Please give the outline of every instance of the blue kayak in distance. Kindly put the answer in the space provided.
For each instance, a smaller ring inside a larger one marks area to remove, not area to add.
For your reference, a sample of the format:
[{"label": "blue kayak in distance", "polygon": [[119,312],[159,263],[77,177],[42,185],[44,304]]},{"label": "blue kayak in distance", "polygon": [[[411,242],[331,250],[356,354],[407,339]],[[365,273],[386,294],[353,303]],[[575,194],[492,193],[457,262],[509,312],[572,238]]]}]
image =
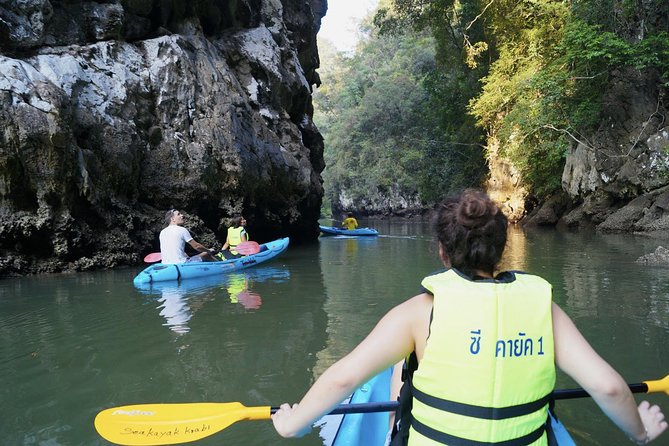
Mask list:
[{"label": "blue kayak in distance", "polygon": [[251,267],[269,260],[277,256],[286,250],[289,244],[289,237],[279,239],[260,245],[260,251],[259,253],[223,261],[207,262],[192,262],[177,264],[166,264],[158,263],[149,266],[139,273],[133,280],[134,285],[140,288],[147,284],[166,281],[173,281],[219,275]]},{"label": "blue kayak in distance", "polygon": [[[325,443],[329,446],[384,446],[389,429],[389,412],[370,412],[368,413],[350,413],[339,417],[334,437]],[[374,377],[354,392],[350,399],[349,404],[384,402],[389,400],[390,379],[393,368],[389,368]],[[552,412],[549,412],[550,420],[550,429],[552,433],[552,438],[549,442],[549,446],[575,446],[575,443],[567,430]],[[324,419],[336,416],[328,415]],[[332,429],[332,425],[327,428]]]},{"label": "blue kayak in distance", "polygon": [[378,230],[371,228],[359,228],[351,230],[330,226],[325,226],[319,225],[319,229],[323,235],[331,235],[354,236],[378,236]]}]

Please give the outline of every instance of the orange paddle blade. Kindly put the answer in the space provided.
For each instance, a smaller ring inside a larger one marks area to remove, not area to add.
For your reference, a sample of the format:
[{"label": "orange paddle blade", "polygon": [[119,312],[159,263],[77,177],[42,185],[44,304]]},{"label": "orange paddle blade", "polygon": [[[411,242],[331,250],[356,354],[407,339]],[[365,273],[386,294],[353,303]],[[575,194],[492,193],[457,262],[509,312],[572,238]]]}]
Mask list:
[{"label": "orange paddle blade", "polygon": [[153,263],[157,262],[161,260],[161,253],[159,252],[154,252],[156,253],[151,253],[146,256],[145,255],[144,262],[149,263]]},{"label": "orange paddle blade", "polygon": [[180,444],[199,440],[222,430],[238,421],[247,420],[263,420],[270,419],[271,406],[247,407],[237,401],[230,403],[185,403],[163,404],[143,404],[123,406],[106,409],[98,413],[94,422],[96,430],[105,439],[118,445],[143,446]]},{"label": "orange paddle blade", "polygon": [[235,247],[234,250],[239,253],[243,255],[250,255],[258,253],[260,249],[259,243],[252,241],[245,241],[247,242],[242,242]]}]

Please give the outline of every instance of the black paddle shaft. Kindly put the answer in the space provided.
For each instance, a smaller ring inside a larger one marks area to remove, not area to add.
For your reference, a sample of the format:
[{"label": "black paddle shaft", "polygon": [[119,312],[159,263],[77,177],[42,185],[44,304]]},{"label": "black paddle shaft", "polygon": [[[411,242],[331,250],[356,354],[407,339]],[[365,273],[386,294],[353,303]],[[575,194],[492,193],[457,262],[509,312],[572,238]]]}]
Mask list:
[{"label": "black paddle shaft", "polygon": [[[342,404],[333,409],[328,415],[355,413],[392,412],[397,410],[399,403],[396,401],[388,401],[384,402],[377,402],[350,404]],[[590,397],[589,393],[578,387],[577,389],[562,389],[554,390],[552,394],[554,400],[560,400]],[[648,393],[648,386],[644,383],[628,384],[632,393]],[[280,409],[277,407],[271,407],[270,412],[272,415]]]},{"label": "black paddle shaft", "polygon": [[[334,408],[328,415],[355,413],[393,412],[399,407],[399,403],[396,401],[386,401],[384,402],[374,402],[350,404],[341,404]],[[270,413],[273,414],[280,408],[271,406]]]},{"label": "black paddle shaft", "polygon": [[[556,400],[572,399],[576,398],[591,397],[584,389],[578,389],[565,389],[557,390],[553,391],[553,399]],[[637,383],[635,384],[628,384],[629,387],[632,393],[648,393],[648,388],[647,384],[643,383]]]}]

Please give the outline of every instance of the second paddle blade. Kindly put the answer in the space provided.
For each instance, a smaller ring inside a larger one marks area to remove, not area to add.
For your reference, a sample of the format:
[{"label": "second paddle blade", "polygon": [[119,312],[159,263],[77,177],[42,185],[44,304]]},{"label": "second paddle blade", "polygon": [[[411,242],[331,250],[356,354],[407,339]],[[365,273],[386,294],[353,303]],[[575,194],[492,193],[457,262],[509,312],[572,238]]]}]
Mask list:
[{"label": "second paddle blade", "polygon": [[270,406],[246,407],[237,401],[230,403],[185,403],[163,404],[144,404],[115,407],[99,412],[95,419],[95,428],[102,437],[115,444],[144,446],[180,444],[199,440],[222,430],[239,421],[270,419]]},{"label": "second paddle blade", "polygon": [[246,241],[248,242],[243,242],[238,245],[233,249],[243,255],[250,255],[255,254],[259,252],[260,248],[259,243],[251,241]]},{"label": "second paddle blade", "polygon": [[161,260],[161,253],[159,252],[154,252],[156,253],[151,253],[146,256],[145,255],[144,262],[149,263],[153,263],[157,262]]}]

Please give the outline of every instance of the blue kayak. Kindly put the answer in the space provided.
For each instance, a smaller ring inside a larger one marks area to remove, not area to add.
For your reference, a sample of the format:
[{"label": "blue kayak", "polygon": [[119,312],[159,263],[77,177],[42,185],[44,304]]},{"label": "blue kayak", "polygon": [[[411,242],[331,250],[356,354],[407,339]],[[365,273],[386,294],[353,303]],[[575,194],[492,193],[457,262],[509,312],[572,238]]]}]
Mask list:
[{"label": "blue kayak", "polygon": [[355,236],[377,236],[379,232],[375,229],[371,228],[359,228],[351,230],[330,226],[325,226],[319,225],[319,229],[323,235],[332,235]]},{"label": "blue kayak", "polygon": [[139,284],[135,283],[136,290],[144,294],[151,295],[160,294],[164,292],[175,292],[183,294],[194,295],[205,293],[213,288],[219,288],[224,287],[236,278],[243,277],[253,282],[260,282],[271,281],[276,283],[283,282],[290,279],[290,271],[280,267],[278,268],[270,266],[259,266],[259,267],[239,272],[228,273],[221,275],[213,275],[190,279],[185,281],[171,281],[149,282]]},{"label": "blue kayak", "polygon": [[287,237],[260,245],[260,252],[239,258],[222,261],[210,262],[192,262],[177,264],[164,264],[160,263],[151,265],[146,268],[137,275],[133,280],[135,287],[141,287],[146,284],[165,281],[173,281],[219,275],[251,267],[271,259],[285,251],[290,243]]},{"label": "blue kayak", "polygon": [[[369,413],[352,413],[343,415],[337,431],[331,444],[333,446],[384,446],[389,427],[389,412],[371,412]],[[348,404],[368,403],[388,401],[390,397],[390,379],[392,372],[392,368],[388,368],[373,378],[354,392]]]},{"label": "blue kayak", "polygon": [[[331,446],[384,446],[389,428],[389,412],[371,412],[369,413],[347,413],[340,420],[338,428],[331,442]],[[392,369],[390,368],[379,374],[355,391],[351,397],[349,404],[389,401],[390,380]],[[574,442],[564,425],[555,417],[553,413],[549,411],[552,432],[556,441],[555,443],[548,443],[554,446],[575,446]]]}]

